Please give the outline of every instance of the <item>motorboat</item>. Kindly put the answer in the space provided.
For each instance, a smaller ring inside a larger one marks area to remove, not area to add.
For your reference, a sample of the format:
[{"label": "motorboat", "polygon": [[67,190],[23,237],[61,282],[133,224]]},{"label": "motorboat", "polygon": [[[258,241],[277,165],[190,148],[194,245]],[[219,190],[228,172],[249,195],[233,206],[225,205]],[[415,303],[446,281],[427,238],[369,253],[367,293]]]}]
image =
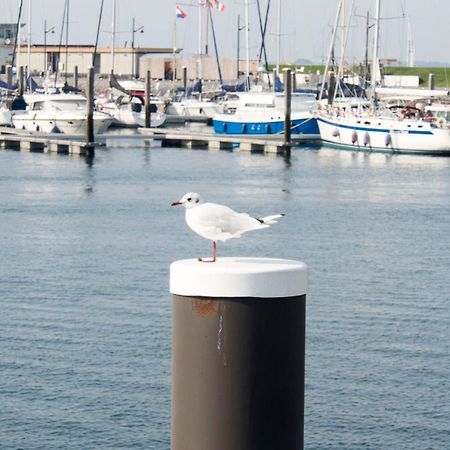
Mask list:
[{"label": "motorboat", "polygon": [[[113,124],[111,125],[122,127],[145,127],[145,111],[142,98],[138,97],[132,97],[120,96],[114,100],[99,101],[96,105],[99,111],[103,112],[109,115],[113,118]],[[158,110],[158,104],[152,101],[150,103],[150,127],[159,127],[163,125],[166,120],[166,114]],[[162,108],[164,102],[160,102]]]},{"label": "motorboat", "polygon": [[[87,101],[86,97],[80,94],[50,93],[46,93],[38,94],[32,93],[30,94],[24,94],[24,99],[27,106],[25,110],[17,110],[13,111],[12,121],[15,128],[29,130],[29,131],[56,132],[68,134],[81,134],[85,132],[86,126],[86,107]],[[101,134],[109,127],[113,120],[110,116],[104,113],[95,111],[93,114],[94,130],[94,134]]]},{"label": "motorboat", "polygon": [[167,122],[172,123],[191,121],[194,122],[207,122],[212,120],[214,116],[223,110],[221,105],[213,101],[194,98],[185,98],[169,102],[166,107]]},{"label": "motorboat", "polygon": [[[285,95],[271,92],[248,92],[236,94],[238,102],[234,97],[230,105],[224,106],[230,112],[214,115],[213,124],[215,132],[221,134],[276,134],[284,132],[285,120]],[[314,114],[317,107],[317,102],[314,94],[293,94],[291,98],[291,134],[306,134],[319,136],[319,132]]]}]

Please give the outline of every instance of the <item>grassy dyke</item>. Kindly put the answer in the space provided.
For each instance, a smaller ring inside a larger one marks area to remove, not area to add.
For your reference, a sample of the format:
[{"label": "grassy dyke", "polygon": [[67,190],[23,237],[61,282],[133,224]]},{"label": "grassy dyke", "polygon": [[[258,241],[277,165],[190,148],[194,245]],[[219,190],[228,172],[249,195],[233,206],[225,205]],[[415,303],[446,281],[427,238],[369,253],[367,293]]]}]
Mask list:
[{"label": "grassy dyke", "polygon": [[[418,75],[419,77],[421,87],[428,87],[428,79],[429,73],[433,73],[435,77],[435,86],[438,88],[450,88],[450,68],[442,67],[399,67],[385,66],[385,75]],[[304,73],[315,73],[319,71],[323,73],[325,66],[323,65],[298,65],[292,64],[290,65],[284,65],[280,68],[290,68],[293,70],[301,68],[299,67],[304,67]],[[359,72],[359,66],[354,68],[355,72]],[[270,66],[271,70],[274,66]]]}]

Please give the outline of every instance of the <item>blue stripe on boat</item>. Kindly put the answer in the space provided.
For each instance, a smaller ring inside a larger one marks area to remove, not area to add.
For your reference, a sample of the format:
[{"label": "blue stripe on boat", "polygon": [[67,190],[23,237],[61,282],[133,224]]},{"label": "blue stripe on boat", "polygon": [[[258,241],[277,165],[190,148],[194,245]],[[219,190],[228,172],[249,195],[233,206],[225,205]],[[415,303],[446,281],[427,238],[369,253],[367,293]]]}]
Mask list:
[{"label": "blue stripe on boat", "polygon": [[348,129],[362,131],[380,132],[387,133],[403,133],[414,134],[433,135],[433,131],[423,130],[424,131],[418,130],[393,130],[382,128],[371,128],[365,127],[358,125],[350,126],[352,125],[344,125],[326,120],[318,116],[317,120],[333,126]]}]

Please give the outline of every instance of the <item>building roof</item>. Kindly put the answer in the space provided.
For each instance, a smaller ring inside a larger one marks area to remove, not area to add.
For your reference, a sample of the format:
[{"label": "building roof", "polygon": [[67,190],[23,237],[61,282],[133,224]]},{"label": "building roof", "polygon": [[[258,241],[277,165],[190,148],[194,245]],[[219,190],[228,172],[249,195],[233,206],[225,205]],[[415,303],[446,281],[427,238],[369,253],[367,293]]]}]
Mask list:
[{"label": "building roof", "polygon": [[[65,46],[53,45],[32,45],[31,48],[31,53],[55,52],[61,51],[61,53],[78,53],[93,54],[96,46],[78,45],[72,45],[68,46],[67,51]],[[130,53],[143,54],[173,54],[173,48],[163,48],[141,47],[135,47],[134,50],[130,47],[119,47],[115,48],[115,54],[126,54]],[[97,54],[111,54],[111,48],[109,47],[97,47]],[[179,53],[183,50],[177,47],[174,52]],[[27,45],[21,45],[21,49],[27,49]]]}]

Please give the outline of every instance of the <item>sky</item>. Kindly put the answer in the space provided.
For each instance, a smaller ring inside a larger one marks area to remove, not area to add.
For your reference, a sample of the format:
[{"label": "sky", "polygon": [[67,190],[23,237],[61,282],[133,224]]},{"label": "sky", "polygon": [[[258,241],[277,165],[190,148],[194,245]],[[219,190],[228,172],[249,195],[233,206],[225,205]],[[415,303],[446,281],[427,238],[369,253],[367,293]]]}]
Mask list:
[{"label": "sky", "polygon": [[[447,29],[450,16],[450,0],[382,0],[380,34],[380,57],[405,60],[407,52],[407,16],[410,21],[416,61],[438,61],[450,66],[450,41]],[[278,2],[281,1],[281,63],[294,63],[299,60],[309,60],[317,63],[324,62],[328,53],[338,0],[271,0],[266,43],[269,62],[276,61],[278,34]],[[198,0],[116,0],[117,6],[116,45],[122,47],[131,44],[133,17],[137,28],[144,26],[144,33],[135,33],[136,46],[147,47],[172,47],[176,28],[176,47],[182,47],[185,55],[195,54],[198,50]],[[56,34],[47,33],[47,44],[58,44],[65,0],[24,0],[23,21],[28,23],[28,2],[32,1],[31,43],[43,44],[44,38],[44,20],[47,20],[47,29],[54,25]],[[213,18],[219,51],[219,56],[235,58],[237,53],[238,15],[243,26],[245,21],[245,0],[220,0],[225,6],[225,12],[213,11]],[[94,44],[101,0],[70,0],[69,39],[72,44]],[[345,54],[345,58],[348,63],[360,62],[364,59],[366,14],[369,10],[373,16],[375,0],[346,0],[346,8],[351,19]],[[256,0],[249,0],[249,51],[251,59],[257,57],[262,42]],[[112,0],[104,0],[105,5],[99,44],[108,46],[111,40]],[[20,0],[0,0],[1,22],[16,22]],[[185,19],[175,19],[176,4],[188,14]],[[245,29],[240,34],[241,44],[240,49],[241,58],[245,56]],[[260,0],[261,9],[265,14],[268,0]],[[211,37],[209,41],[210,54],[214,55]],[[340,36],[336,45],[341,48]]]}]

